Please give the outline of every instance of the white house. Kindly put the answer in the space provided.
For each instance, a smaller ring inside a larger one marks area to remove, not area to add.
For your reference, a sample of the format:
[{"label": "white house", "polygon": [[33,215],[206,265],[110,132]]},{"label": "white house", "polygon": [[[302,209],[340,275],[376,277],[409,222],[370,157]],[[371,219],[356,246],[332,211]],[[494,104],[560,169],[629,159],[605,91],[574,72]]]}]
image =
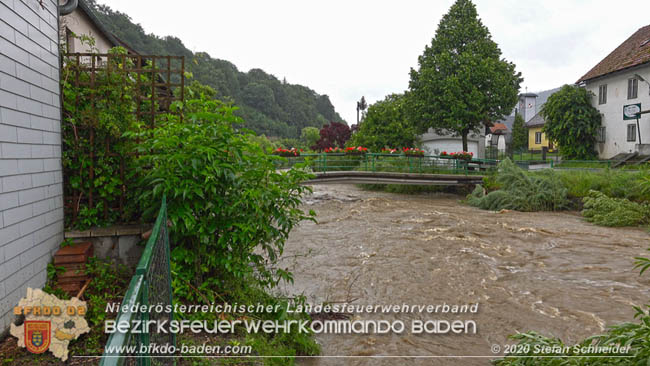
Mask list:
[{"label": "white house", "polygon": [[[433,129],[429,129],[428,132],[419,137],[423,148],[428,154],[438,155],[445,150],[449,153],[463,151],[462,140],[460,136],[437,134]],[[468,136],[468,151],[472,153],[475,158],[485,158],[485,134],[483,133],[479,134],[471,133]]]},{"label": "white house", "polygon": [[[597,151],[601,159],[609,159],[619,155],[619,158],[629,154],[650,155],[650,114],[641,114],[638,123],[634,115],[637,110],[650,110],[650,24],[640,29],[619,46],[576,82],[594,93],[592,104],[602,113],[602,125],[597,146]],[[625,108],[628,116],[624,117]]]},{"label": "white house", "polygon": [[82,42],[78,37],[83,35],[93,38],[95,42],[94,51],[98,53],[106,53],[112,48],[118,46],[125,47],[129,53],[133,54],[137,53],[113,34],[107,30],[96,16],[88,4],[83,0],[77,0],[77,6],[71,13],[61,16],[59,26],[60,42],[66,46],[66,51],[73,53],[82,53],[93,52],[90,46]]}]

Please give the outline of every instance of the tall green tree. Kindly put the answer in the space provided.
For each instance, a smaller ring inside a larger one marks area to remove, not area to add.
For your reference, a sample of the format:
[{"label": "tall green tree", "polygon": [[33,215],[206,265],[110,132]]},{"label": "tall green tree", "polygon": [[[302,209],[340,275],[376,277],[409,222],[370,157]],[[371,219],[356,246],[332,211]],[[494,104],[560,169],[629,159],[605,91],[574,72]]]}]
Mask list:
[{"label": "tall green tree", "polygon": [[401,94],[393,94],[388,96],[383,100],[372,104],[368,109],[368,111],[357,132],[353,134],[350,144],[357,146],[362,146],[370,148],[371,150],[378,151],[385,147],[390,148],[413,147],[416,139],[416,131],[414,126],[407,116],[405,95]]},{"label": "tall green tree", "polygon": [[595,148],[598,130],[601,125],[601,116],[598,110],[592,106],[591,101],[594,94],[584,88],[566,85],[557,92],[550,96],[542,108],[541,112],[546,122],[543,129],[548,139],[556,143],[563,158],[586,160],[596,158]]},{"label": "tall green tree", "polygon": [[510,113],[517,101],[518,90],[522,79],[520,73],[516,72],[514,64],[501,58],[501,51],[496,43],[492,40],[489,30],[483,25],[471,0],[457,0],[439,23],[435,36],[418,60],[419,70],[411,70],[409,91],[410,109],[413,120],[420,133],[426,132],[430,127],[439,133],[452,133],[462,137],[463,150],[467,151],[467,137],[470,132],[479,132],[484,125],[497,120]]},{"label": "tall green tree", "polygon": [[513,123],[511,147],[512,151],[516,151],[525,150],[528,148],[528,133],[523,117],[517,112]]}]

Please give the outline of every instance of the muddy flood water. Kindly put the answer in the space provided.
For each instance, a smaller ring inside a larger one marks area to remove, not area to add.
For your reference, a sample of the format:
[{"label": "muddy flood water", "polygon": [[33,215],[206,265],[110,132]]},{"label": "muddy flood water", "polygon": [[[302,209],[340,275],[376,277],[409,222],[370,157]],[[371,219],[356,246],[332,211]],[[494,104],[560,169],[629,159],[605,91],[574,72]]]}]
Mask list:
[{"label": "muddy flood water", "polygon": [[[317,214],[318,223],[305,222],[292,232],[286,246],[284,263],[293,269],[295,283],[282,289],[290,295],[304,294],[310,304],[350,302],[355,305],[457,305],[479,303],[479,312],[462,314],[420,313],[355,313],[352,319],[402,321],[408,326],[404,334],[376,334],[316,335],[324,356],[358,356],[362,357],[301,359],[300,365],[490,365],[490,358],[434,358],[429,356],[491,356],[495,345],[514,344],[507,335],[533,330],[548,336],[560,337],[568,345],[590,335],[602,333],[606,326],[632,320],[634,313],[632,306],[648,303],[650,275],[640,276],[633,266],[633,257],[645,255],[650,243],[650,236],[644,229],[599,227],[588,223],[576,212],[552,213],[491,212],[473,208],[459,202],[462,197],[442,194],[404,195],[366,191],[351,185],[314,185],[314,194],[304,202],[304,209],[313,209]],[[411,334],[408,330],[413,320],[473,320],[477,325],[476,334]],[[431,358],[398,358],[366,357],[366,356],[426,356]]]}]

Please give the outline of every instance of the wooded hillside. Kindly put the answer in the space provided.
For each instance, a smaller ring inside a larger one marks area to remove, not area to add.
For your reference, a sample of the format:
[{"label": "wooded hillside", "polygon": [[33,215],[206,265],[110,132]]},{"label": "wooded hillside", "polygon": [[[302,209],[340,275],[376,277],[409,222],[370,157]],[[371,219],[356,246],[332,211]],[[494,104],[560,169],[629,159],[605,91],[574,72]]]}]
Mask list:
[{"label": "wooded hillside", "polygon": [[192,73],[195,80],[210,86],[216,90],[218,99],[234,102],[241,109],[237,112],[245,121],[245,126],[260,134],[286,138],[298,138],[303,127],[313,126],[319,128],[331,121],[342,122],[342,118],[335,110],[327,95],[320,95],[306,86],[290,84],[260,69],[252,69],[247,72],[241,72],[230,62],[214,58],[204,52],[194,53],[185,47],[181,40],[172,36],[161,37],[151,34],[146,34],[140,25],[134,23],[128,15],[112,9],[93,0],[86,0],[104,26],[118,38],[141,54],[174,55],[186,56],[185,69]]}]

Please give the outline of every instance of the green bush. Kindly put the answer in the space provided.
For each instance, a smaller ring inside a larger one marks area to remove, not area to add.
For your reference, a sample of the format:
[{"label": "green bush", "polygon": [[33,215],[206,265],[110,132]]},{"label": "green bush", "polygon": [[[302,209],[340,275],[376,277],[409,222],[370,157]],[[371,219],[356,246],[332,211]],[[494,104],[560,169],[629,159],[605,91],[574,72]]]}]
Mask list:
[{"label": "green bush", "polygon": [[611,198],[600,192],[592,190],[583,200],[584,204],[583,215],[587,220],[598,225],[607,226],[637,226],[648,222],[650,215],[650,206],[646,204],[642,204],[636,203],[624,198]]},{"label": "green bush", "polygon": [[291,273],[281,268],[274,268],[291,229],[302,220],[314,218],[299,209],[302,195],[310,189],[299,184],[309,177],[308,173],[295,169],[281,172],[276,170],[273,162],[278,158],[266,154],[247,132],[235,129],[234,125],[242,121],[233,114],[235,109],[216,100],[190,100],[184,105],[185,111],[184,122],[174,115],[169,115],[154,129],[145,129],[131,137],[139,138],[140,166],[143,172],[141,200],[151,216],[158,210],[157,205],[165,194],[167,198],[172,248],[171,253],[174,291],[176,296],[186,301],[215,302],[219,293],[231,293],[253,281],[263,287],[273,287],[281,280],[292,280]]},{"label": "green bush", "polygon": [[596,157],[595,147],[598,129],[601,125],[601,114],[592,104],[593,93],[587,89],[576,86],[564,85],[560,90],[549,97],[540,112],[546,121],[543,127],[543,131],[549,140],[554,142],[558,145],[560,154],[567,159],[590,160]]},{"label": "green bush", "polygon": [[520,211],[552,211],[566,209],[569,205],[566,188],[553,176],[553,172],[547,172],[531,175],[515,165],[511,160],[507,159],[499,163],[496,182],[502,189],[487,193],[480,184],[468,197],[467,201],[470,205],[484,209],[493,210],[509,209]]}]

